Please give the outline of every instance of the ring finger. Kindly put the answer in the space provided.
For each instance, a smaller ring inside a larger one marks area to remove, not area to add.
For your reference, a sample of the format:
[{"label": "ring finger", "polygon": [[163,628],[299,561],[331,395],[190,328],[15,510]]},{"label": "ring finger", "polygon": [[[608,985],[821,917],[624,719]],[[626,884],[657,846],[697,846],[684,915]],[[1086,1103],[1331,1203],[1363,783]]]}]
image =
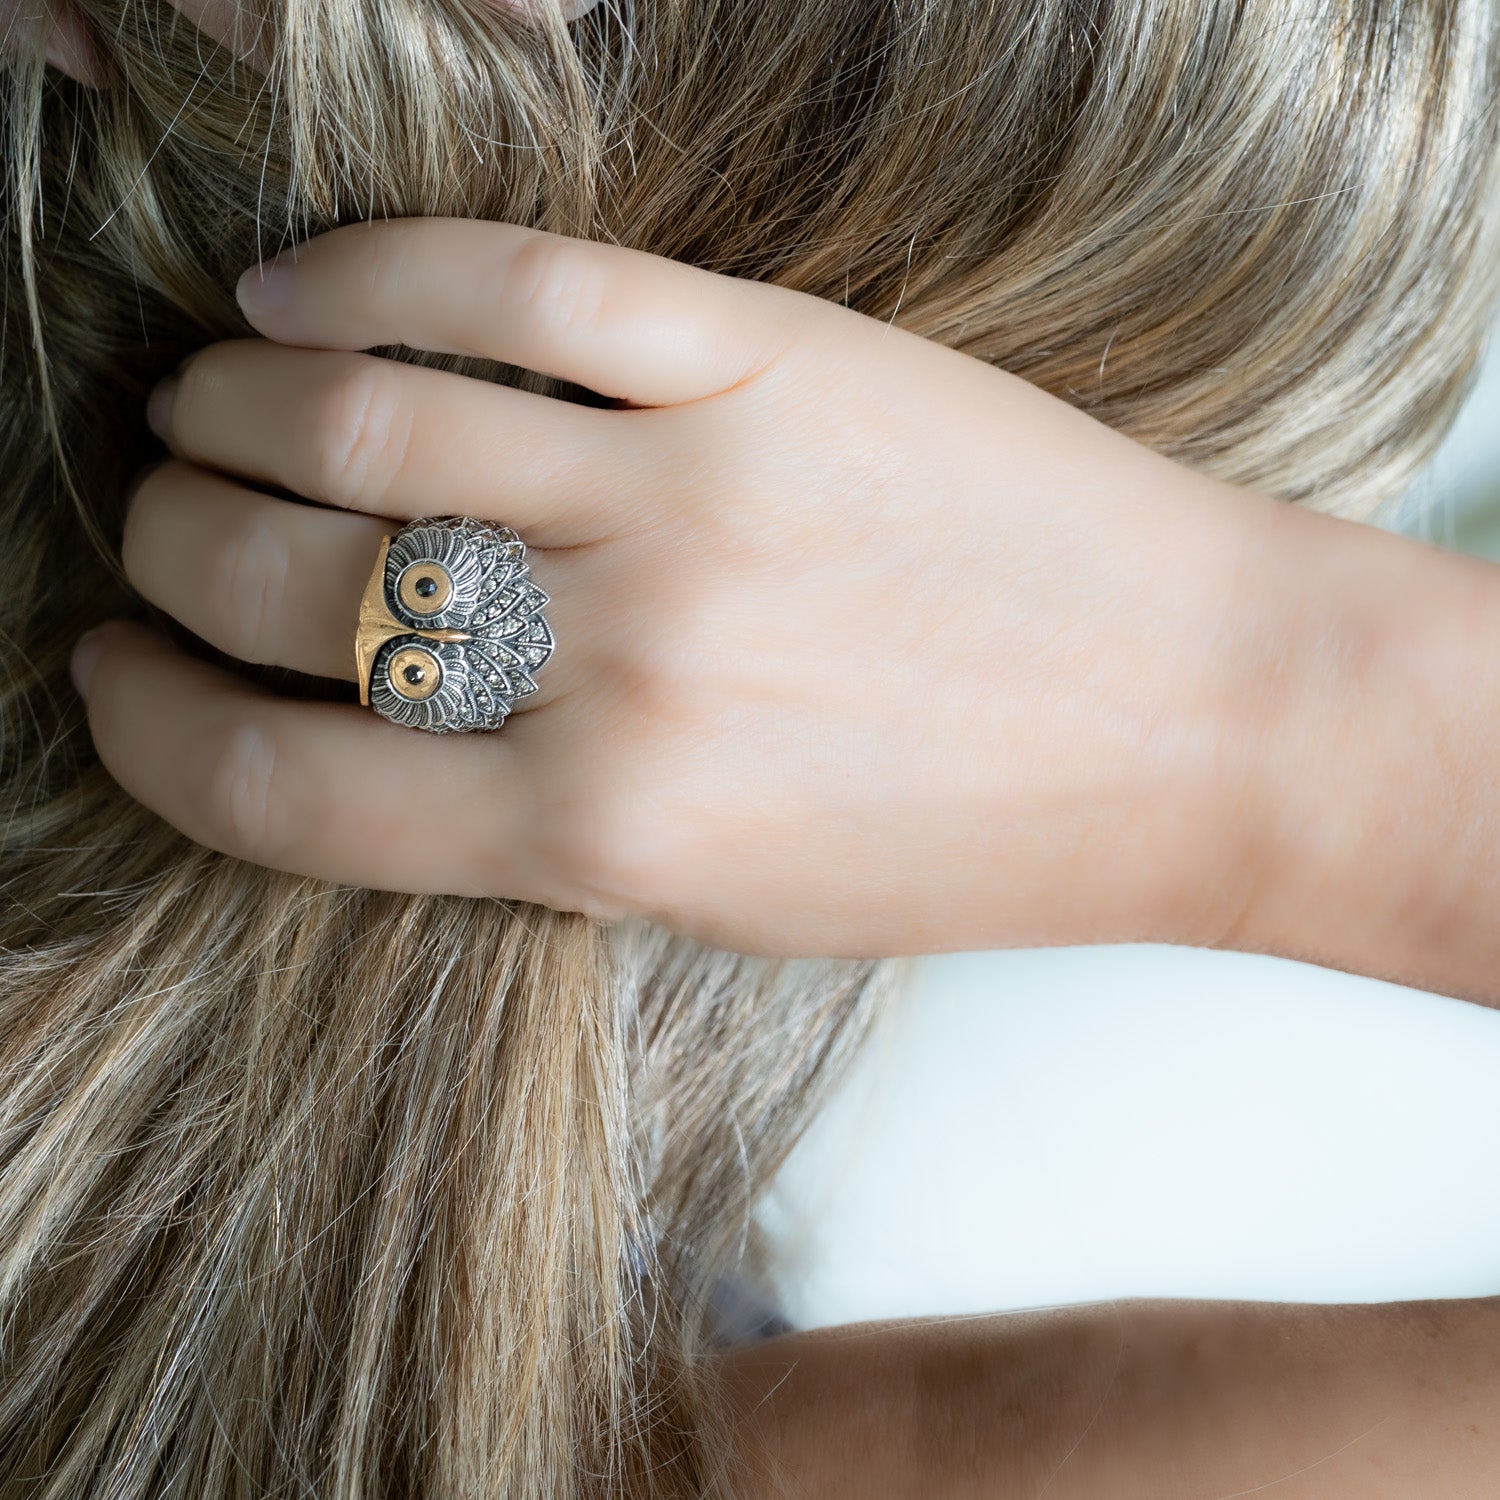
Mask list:
[{"label": "ring finger", "polygon": [[[384,539],[401,524],[371,516],[282,500],[247,488],[226,477],[182,461],[169,460],[145,474],[129,500],[122,547],[125,572],[141,594],[209,643],[244,661],[284,667],[322,677],[355,681],[354,637],[360,604]],[[577,662],[574,631],[552,602],[546,612],[555,636],[566,645],[536,676],[537,690],[516,704],[533,709],[556,697]],[[536,584],[549,594],[564,553],[543,555],[529,548],[527,558]],[[561,587],[564,615],[567,599],[580,591]]]}]

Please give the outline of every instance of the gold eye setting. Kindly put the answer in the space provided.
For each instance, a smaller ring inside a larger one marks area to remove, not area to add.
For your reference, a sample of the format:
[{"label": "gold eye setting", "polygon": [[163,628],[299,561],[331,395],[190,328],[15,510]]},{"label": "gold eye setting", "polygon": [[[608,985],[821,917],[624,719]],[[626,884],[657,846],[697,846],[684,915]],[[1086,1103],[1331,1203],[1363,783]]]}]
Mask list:
[{"label": "gold eye setting", "polygon": [[422,701],[434,696],[441,684],[443,673],[441,663],[434,653],[419,647],[404,647],[391,655],[388,670],[391,687],[401,697],[411,701]]},{"label": "gold eye setting", "polygon": [[419,616],[433,616],[446,609],[454,598],[454,582],[446,568],[435,562],[422,561],[408,565],[401,573],[397,581],[397,594],[403,606],[413,614]]},{"label": "gold eye setting", "polygon": [[383,536],[359,606],[353,651],[361,703],[394,724],[433,733],[499,730],[520,700],[537,691],[535,673],[553,653],[555,641],[543,611],[551,597],[531,579],[525,545],[512,528],[463,516],[433,516],[410,521],[393,535]]}]

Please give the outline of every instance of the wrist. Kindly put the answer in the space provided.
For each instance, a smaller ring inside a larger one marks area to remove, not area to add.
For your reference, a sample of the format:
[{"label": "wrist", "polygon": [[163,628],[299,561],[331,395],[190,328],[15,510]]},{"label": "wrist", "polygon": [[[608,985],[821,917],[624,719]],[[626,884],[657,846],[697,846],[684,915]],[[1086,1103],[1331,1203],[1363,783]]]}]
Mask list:
[{"label": "wrist", "polygon": [[1267,501],[1260,543],[1236,607],[1243,677],[1227,720],[1237,752],[1225,757],[1230,821],[1216,946],[1273,953],[1471,998],[1500,997],[1500,923],[1493,920],[1500,892],[1491,767],[1500,766],[1500,567],[1370,527]]}]

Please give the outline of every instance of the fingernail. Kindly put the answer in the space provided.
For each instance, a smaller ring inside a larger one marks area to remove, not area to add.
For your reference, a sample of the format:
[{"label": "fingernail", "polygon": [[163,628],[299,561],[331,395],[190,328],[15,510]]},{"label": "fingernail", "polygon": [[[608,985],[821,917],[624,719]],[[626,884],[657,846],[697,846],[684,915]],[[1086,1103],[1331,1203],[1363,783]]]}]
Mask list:
[{"label": "fingernail", "polygon": [[250,316],[278,311],[287,305],[290,300],[295,267],[293,262],[278,257],[270,261],[251,266],[239,278],[236,288],[236,298],[243,312]]},{"label": "fingernail", "polygon": [[146,420],[151,430],[165,441],[169,440],[171,431],[171,413],[180,378],[174,374],[164,378],[154,387],[149,396],[146,409]]},{"label": "fingernail", "polygon": [[75,645],[70,661],[70,673],[76,689],[81,697],[87,699],[90,685],[107,640],[108,624],[94,628],[84,634]]}]

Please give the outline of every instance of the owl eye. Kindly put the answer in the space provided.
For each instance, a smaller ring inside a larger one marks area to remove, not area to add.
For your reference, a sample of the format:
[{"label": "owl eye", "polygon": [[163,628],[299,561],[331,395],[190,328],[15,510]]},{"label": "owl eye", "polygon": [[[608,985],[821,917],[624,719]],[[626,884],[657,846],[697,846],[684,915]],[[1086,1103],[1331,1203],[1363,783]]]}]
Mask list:
[{"label": "owl eye", "polygon": [[391,686],[398,695],[411,701],[420,701],[430,698],[440,687],[442,679],[442,668],[438,659],[431,651],[418,647],[406,647],[396,652],[391,658],[388,671]]},{"label": "owl eye", "polygon": [[452,576],[444,566],[436,562],[423,560],[408,565],[399,575],[396,586],[397,594],[403,606],[414,615],[427,616],[438,614],[448,606],[454,595],[454,582]]}]

